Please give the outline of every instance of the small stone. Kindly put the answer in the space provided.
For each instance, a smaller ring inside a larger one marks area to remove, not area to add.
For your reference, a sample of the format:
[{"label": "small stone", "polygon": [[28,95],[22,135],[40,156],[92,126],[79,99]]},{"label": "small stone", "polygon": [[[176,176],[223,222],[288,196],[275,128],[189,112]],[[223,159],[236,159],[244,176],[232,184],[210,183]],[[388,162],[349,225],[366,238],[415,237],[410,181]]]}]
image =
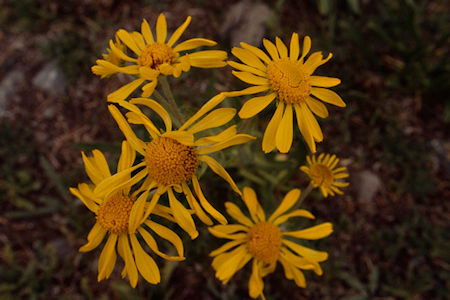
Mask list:
[{"label": "small stone", "polygon": [[65,76],[63,72],[59,67],[56,61],[52,61],[44,65],[44,66],[37,74],[33,79],[32,83],[34,87],[38,88],[46,92],[56,95],[60,95],[64,93],[67,85]]},{"label": "small stone", "polygon": [[237,3],[232,6],[231,7],[226,14],[226,17],[220,31],[223,37],[229,37],[232,46],[238,46],[241,41],[258,47],[264,36],[266,24],[267,24],[271,16],[271,11],[269,7],[262,3],[256,3],[252,1],[245,0]]},{"label": "small stone", "polygon": [[351,185],[358,187],[358,201],[366,203],[372,203],[374,198],[382,186],[382,183],[379,177],[374,173],[368,170],[365,170],[358,173],[354,176],[355,183]]}]

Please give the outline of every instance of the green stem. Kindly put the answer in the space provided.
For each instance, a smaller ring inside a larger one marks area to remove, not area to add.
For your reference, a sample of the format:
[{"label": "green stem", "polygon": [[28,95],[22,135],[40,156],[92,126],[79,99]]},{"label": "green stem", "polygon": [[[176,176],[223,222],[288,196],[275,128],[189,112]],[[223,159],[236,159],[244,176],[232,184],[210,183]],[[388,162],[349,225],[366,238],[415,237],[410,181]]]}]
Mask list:
[{"label": "green stem", "polygon": [[171,91],[170,86],[167,80],[166,76],[161,76],[159,79],[160,82],[166,99],[168,100],[168,104],[170,108],[173,112],[179,123],[179,127],[185,122],[184,118],[180,111]]},{"label": "green stem", "polygon": [[306,189],[302,191],[300,198],[296,204],[294,205],[293,209],[296,209],[300,207],[304,200],[310,193],[314,188],[310,183]]}]

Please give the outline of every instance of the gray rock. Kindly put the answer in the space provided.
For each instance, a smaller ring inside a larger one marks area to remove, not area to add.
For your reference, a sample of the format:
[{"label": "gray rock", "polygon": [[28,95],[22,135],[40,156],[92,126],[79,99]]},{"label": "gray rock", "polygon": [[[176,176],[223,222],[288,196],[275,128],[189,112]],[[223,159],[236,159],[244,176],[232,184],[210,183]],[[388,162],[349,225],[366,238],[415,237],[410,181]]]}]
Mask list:
[{"label": "gray rock", "polygon": [[374,198],[383,185],[380,179],[376,174],[368,170],[364,170],[354,175],[355,185],[358,190],[358,200],[361,202],[372,203]]},{"label": "gray rock", "polygon": [[56,95],[60,95],[64,93],[67,85],[65,75],[59,67],[56,61],[51,61],[43,66],[43,68],[37,73],[32,82],[33,86],[49,93]]},{"label": "gray rock", "polygon": [[241,41],[255,46],[259,46],[264,36],[266,24],[267,24],[271,16],[271,11],[269,7],[262,3],[256,3],[252,1],[244,0],[232,6],[225,15],[226,17],[220,31],[223,37],[229,37],[232,46],[238,46]]},{"label": "gray rock", "polygon": [[7,113],[6,110],[9,99],[15,92],[19,84],[25,80],[25,76],[22,70],[13,70],[5,76],[3,80],[0,83],[0,117],[4,117]]}]

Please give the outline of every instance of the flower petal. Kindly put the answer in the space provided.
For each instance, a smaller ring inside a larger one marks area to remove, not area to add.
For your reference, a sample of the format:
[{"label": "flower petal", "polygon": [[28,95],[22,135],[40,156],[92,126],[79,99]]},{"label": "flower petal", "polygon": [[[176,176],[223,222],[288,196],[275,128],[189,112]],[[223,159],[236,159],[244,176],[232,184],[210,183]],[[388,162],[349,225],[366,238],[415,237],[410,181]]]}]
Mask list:
[{"label": "flower petal", "polygon": [[165,43],[167,35],[167,24],[165,16],[161,13],[158,17],[156,25],[156,27],[157,43],[161,43],[161,44]]},{"label": "flower petal", "polygon": [[81,252],[87,252],[92,250],[96,248],[103,240],[107,232],[97,221],[92,228],[88,235],[88,241],[86,244],[79,248],[80,253]]},{"label": "flower petal", "polygon": [[340,107],[345,107],[346,105],[338,94],[331,90],[323,88],[312,88],[311,90],[311,94],[323,101],[337,106]]},{"label": "flower petal", "polygon": [[152,284],[156,284],[160,282],[160,274],[159,269],[155,262],[153,258],[146,253],[139,243],[135,235],[131,235],[130,238],[133,251],[135,255],[136,263],[139,272],[146,281]]},{"label": "flower petal", "polygon": [[201,155],[203,156],[199,156],[199,160],[204,162],[207,163],[211,170],[228,182],[233,190],[240,195],[242,193],[241,192],[231,177],[228,173],[216,160],[211,157],[206,155]]},{"label": "flower petal", "polygon": [[174,43],[176,43],[183,33],[190,23],[192,17],[188,16],[183,24],[175,30],[175,31],[172,35],[167,43],[168,47],[172,47]]},{"label": "flower petal", "polygon": [[148,23],[144,18],[143,21],[141,25],[141,31],[145,39],[147,44],[153,44],[154,42],[154,40],[152,32]]},{"label": "flower petal", "polygon": [[248,187],[244,187],[243,192],[242,198],[246,205],[249,211],[250,215],[254,221],[255,223],[264,222],[265,220],[265,215],[264,211],[258,201],[257,198],[256,194],[254,190]]},{"label": "flower petal", "polygon": [[298,59],[300,49],[299,46],[299,38],[297,33],[293,33],[291,37],[290,46],[290,60],[295,61]]},{"label": "flower petal", "polygon": [[245,64],[264,72],[265,72],[267,68],[266,67],[257,56],[250,51],[249,50],[236,47],[233,47],[231,53],[239,59]]},{"label": "flower petal", "polygon": [[328,117],[328,111],[325,105],[321,102],[311,97],[309,97],[306,99],[306,103],[308,107],[313,113],[322,118],[324,118]]},{"label": "flower petal", "polygon": [[217,43],[214,41],[208,39],[200,38],[194,38],[182,42],[173,48],[174,52],[179,52],[193,49],[204,46],[209,46],[207,47],[215,46]]},{"label": "flower petal", "polygon": [[236,109],[232,108],[219,108],[214,110],[204,117],[190,128],[187,130],[192,133],[196,133],[204,130],[221,126],[229,122],[234,117],[236,113]]},{"label": "flower petal", "polygon": [[232,74],[241,80],[247,83],[257,85],[267,85],[269,84],[269,80],[265,77],[263,77],[257,76],[251,73],[247,72],[236,71],[232,71]]},{"label": "flower petal", "polygon": [[218,221],[222,224],[226,224],[228,223],[225,217],[218,211],[208,202],[204,196],[200,185],[196,176],[192,176],[192,181],[194,188],[194,190],[196,194],[199,199],[202,206],[206,211]]},{"label": "flower petal", "polygon": [[269,219],[269,222],[273,222],[276,218],[284,213],[294,206],[300,196],[301,192],[299,189],[292,189],[286,194],[281,203],[271,216]]},{"label": "flower petal", "polygon": [[128,239],[128,235],[126,234],[120,234],[118,240],[118,249],[120,249],[119,253],[122,254],[125,264],[126,272],[129,278],[130,284],[133,288],[136,287],[138,279],[138,271],[136,265],[135,259],[133,257]]},{"label": "flower petal", "polygon": [[266,129],[264,133],[262,144],[262,148],[265,153],[269,153],[270,152],[275,148],[276,144],[276,134],[283,115],[284,109],[284,102],[280,101],[272,118],[268,124]]},{"label": "flower petal", "polygon": [[110,234],[104,247],[100,255],[98,263],[98,278],[97,276],[98,281],[109,277],[114,267],[117,257],[115,249],[118,236],[115,234]]},{"label": "flower petal", "polygon": [[173,193],[172,189],[168,188],[169,204],[172,211],[173,215],[178,225],[190,235],[191,239],[195,239],[199,234],[196,229],[195,224],[190,213],[188,211],[176,198]]},{"label": "flower petal", "polygon": [[329,235],[333,232],[332,224],[328,222],[298,231],[288,232],[283,232],[283,235],[288,236],[290,236],[302,239],[314,240],[323,238]]},{"label": "flower petal", "polygon": [[279,37],[276,37],[276,46],[278,51],[280,55],[280,58],[287,58],[288,56],[288,51],[286,46],[283,42]]},{"label": "flower petal", "polygon": [[293,109],[291,104],[287,104],[283,116],[276,133],[276,145],[281,153],[288,153],[292,145],[293,137]]},{"label": "flower petal", "polygon": [[272,58],[274,60],[278,60],[279,58],[278,52],[276,46],[270,41],[266,39],[263,39],[263,44],[266,49]]},{"label": "flower petal", "polygon": [[239,117],[243,119],[251,118],[252,117],[257,114],[265,108],[276,98],[277,94],[273,92],[265,96],[255,97],[249,100],[244,104],[239,112]]},{"label": "flower petal", "polygon": [[254,224],[249,218],[244,215],[238,206],[233,203],[229,202],[225,202],[225,205],[227,213],[234,219],[240,223],[249,227],[252,227]]},{"label": "flower petal", "polygon": [[113,92],[107,96],[107,101],[110,102],[117,102],[123,100],[124,100],[132,93],[145,81],[145,79],[139,78],[123,86],[117,90]]}]

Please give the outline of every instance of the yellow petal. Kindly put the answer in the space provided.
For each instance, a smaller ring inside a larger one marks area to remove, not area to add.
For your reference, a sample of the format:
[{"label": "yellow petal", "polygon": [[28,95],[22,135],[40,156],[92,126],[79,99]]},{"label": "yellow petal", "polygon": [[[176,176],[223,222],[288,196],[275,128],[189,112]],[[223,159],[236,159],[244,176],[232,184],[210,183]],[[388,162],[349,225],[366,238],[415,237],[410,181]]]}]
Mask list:
[{"label": "yellow petal", "polygon": [[328,77],[322,76],[310,76],[310,83],[312,86],[325,87],[333,87],[339,85],[341,82],[341,80],[337,78]]},{"label": "yellow petal", "polygon": [[105,178],[98,168],[94,159],[86,156],[83,151],[82,154],[82,159],[84,163],[86,172],[89,177],[94,184],[98,184],[100,182]]},{"label": "yellow petal", "polygon": [[322,88],[312,88],[311,90],[311,94],[323,101],[337,106],[340,107],[345,107],[346,105],[343,101],[341,97],[336,93],[335,92],[328,89]]},{"label": "yellow petal", "polygon": [[183,24],[175,30],[171,37],[167,43],[168,46],[172,48],[173,44],[177,42],[177,41],[183,33],[190,23],[192,17],[188,16]]},{"label": "yellow petal", "polygon": [[98,263],[98,281],[99,281],[105,278],[108,278],[112,271],[114,267],[117,257],[115,249],[116,245],[117,237],[119,237],[115,234],[110,234],[104,247],[100,255]]},{"label": "yellow petal", "polygon": [[312,219],[316,218],[308,211],[302,209],[298,209],[280,216],[279,217],[274,219],[272,222],[275,225],[279,225],[286,222],[286,221],[292,217],[303,217],[311,219]]},{"label": "yellow petal", "polygon": [[167,34],[167,25],[165,16],[161,13],[158,17],[156,25],[156,29],[157,43],[161,43],[161,44],[165,43]]},{"label": "yellow petal", "polygon": [[99,170],[103,176],[103,178],[106,178],[111,176],[110,170],[105,158],[102,152],[96,149],[95,148],[92,152],[93,154],[93,158]]},{"label": "yellow petal", "polygon": [[224,140],[227,140],[232,137],[236,135],[236,125],[232,125],[218,134],[217,135],[202,137],[195,141],[195,145],[198,146],[203,146],[212,144],[220,142]]},{"label": "yellow petal", "polygon": [[301,56],[299,60],[302,61],[304,58],[309,52],[311,48],[311,40],[309,36],[305,36],[303,42],[302,56]]},{"label": "yellow petal", "polygon": [[[195,212],[197,216],[202,222],[208,226],[214,225],[211,219],[207,215],[197,200],[192,193],[192,192],[185,182],[182,182],[182,191],[185,195],[187,199],[189,205]],[[195,177],[194,175],[193,178]]]},{"label": "yellow petal", "polygon": [[233,218],[240,223],[245,225],[249,227],[252,227],[254,224],[249,218],[244,215],[238,206],[233,203],[229,202],[226,202],[225,205],[227,213]]},{"label": "yellow petal", "polygon": [[140,50],[144,50],[146,47],[144,39],[142,35],[138,32],[132,32],[131,35],[136,44]]},{"label": "yellow petal", "polygon": [[288,56],[288,51],[286,46],[279,37],[276,37],[276,46],[278,51],[280,55],[280,58],[287,58]]},{"label": "yellow petal", "polygon": [[269,84],[269,80],[268,79],[264,77],[260,77],[255,75],[248,72],[232,71],[232,74],[241,80],[247,83],[257,85],[267,85]]},{"label": "yellow petal", "polygon": [[129,216],[128,229],[128,233],[130,234],[134,234],[137,228],[141,225],[142,217],[144,215],[145,211],[145,207],[147,200],[149,191],[147,190],[139,196],[137,200],[134,202]]},{"label": "yellow petal", "polygon": [[192,176],[192,181],[194,188],[194,190],[203,208],[213,217],[222,224],[226,224],[228,223],[225,217],[210,204],[204,196],[200,185],[196,176]]},{"label": "yellow petal", "polygon": [[219,280],[223,280],[221,281],[227,280],[232,277],[234,273],[238,271],[237,267],[241,262],[242,259],[246,258],[247,251],[246,246],[243,245],[238,247],[229,253],[226,254],[230,254],[228,256],[227,263],[222,265],[221,267],[217,269],[216,276]]},{"label": "yellow petal", "polygon": [[235,47],[233,47],[231,53],[239,59],[245,64],[264,72],[264,74],[267,69],[267,68],[264,64],[257,56],[250,51],[249,50]]},{"label": "yellow petal", "polygon": [[234,117],[236,113],[236,109],[232,108],[219,108],[214,110],[204,117],[194,125],[187,130],[192,133],[196,133],[204,130],[221,126],[228,122]]},{"label": "yellow petal", "polygon": [[205,50],[189,54],[190,65],[194,67],[205,68],[218,68],[226,66],[227,53],[225,51],[217,50]]},{"label": "yellow petal", "polygon": [[92,200],[89,198],[83,196],[77,189],[73,188],[69,188],[70,192],[75,196],[78,197],[89,210],[95,213],[97,213],[98,209],[98,205]]},{"label": "yellow petal", "polygon": [[206,103],[190,118],[178,129],[180,130],[184,130],[194,123],[197,120],[203,116],[214,108],[222,102],[225,98],[226,97],[224,93],[220,93],[212,98]]},{"label": "yellow petal", "polygon": [[103,240],[107,232],[97,221],[94,226],[92,228],[88,235],[88,241],[86,244],[79,248],[80,253],[81,252],[87,252],[92,250],[96,248]]},{"label": "yellow petal", "polygon": [[263,137],[262,148],[265,153],[271,152],[275,147],[276,145],[276,133],[277,131],[283,115],[284,107],[284,103],[280,101],[272,118],[268,124]]},{"label": "yellow petal", "polygon": [[245,239],[241,239],[243,240],[233,240],[229,242],[226,243],[217,249],[213,251],[208,255],[212,257],[213,257],[223,253],[237,246],[238,245],[245,243]]},{"label": "yellow petal", "polygon": [[140,86],[145,80],[146,79],[139,78],[123,86],[117,90],[113,92],[107,96],[107,101],[110,102],[117,102],[123,100],[124,100]]},{"label": "yellow petal", "polygon": [[301,192],[299,189],[292,189],[286,194],[281,203],[269,219],[269,222],[273,222],[276,218],[284,213],[294,206],[300,196]]},{"label": "yellow petal", "polygon": [[301,133],[311,152],[314,153],[316,152],[316,147],[313,135],[307,124],[306,118],[302,112],[302,110],[301,105],[294,105],[297,121],[298,126]]},{"label": "yellow petal", "polygon": [[126,271],[129,278],[130,284],[132,287],[136,287],[138,279],[138,273],[135,261],[132,254],[128,239],[128,235],[126,234],[121,234],[120,236],[119,234],[118,244],[118,248],[122,250],[118,252],[123,255],[123,260],[124,258]]},{"label": "yellow petal", "polygon": [[214,41],[208,39],[200,38],[193,38],[182,42],[173,48],[174,52],[179,52],[194,49],[199,47],[206,46],[210,47],[211,46],[215,46],[217,43]]},{"label": "yellow petal", "polygon": [[325,261],[328,257],[328,253],[320,251],[318,251],[305,247],[291,241],[284,239],[282,239],[282,243],[284,244],[292,250],[299,255],[304,257],[308,260],[312,261],[313,262],[320,262]]},{"label": "yellow petal", "polygon": [[136,44],[134,40],[130,34],[126,31],[122,29],[120,29],[117,31],[117,35],[124,44],[135,53],[138,55],[140,55],[142,51],[139,48]]},{"label": "yellow petal", "polygon": [[[308,75],[310,75],[320,66],[324,64],[332,58],[332,53],[329,53],[328,57],[324,59],[323,60],[322,54],[321,52],[318,52],[314,53],[308,58],[308,59],[303,66]],[[315,56],[316,54],[317,53],[321,54],[317,57]]]},{"label": "yellow petal", "polygon": [[157,80],[154,80],[149,83],[145,84],[142,88],[142,97],[150,97],[153,93],[155,89],[157,84]]},{"label": "yellow petal", "polygon": [[265,77],[267,76],[267,73],[258,69],[255,68],[248,65],[239,63],[232,61],[227,61],[228,65],[229,65],[232,67],[241,71],[252,73],[258,76]]},{"label": "yellow petal", "polygon": [[332,224],[327,222],[322,224],[298,231],[290,232],[283,232],[283,235],[290,236],[302,239],[314,240],[323,238],[329,235],[333,232]]},{"label": "yellow petal", "polygon": [[134,149],[142,155],[146,155],[144,150],[146,146],[144,142],[137,138],[136,136],[125,119],[116,106],[113,105],[109,105],[108,108],[111,114],[116,121],[120,129],[123,133],[125,136],[127,140],[133,148]]},{"label": "yellow petal", "polygon": [[265,108],[276,98],[277,94],[275,93],[271,93],[265,96],[255,97],[249,100],[244,104],[239,112],[239,117],[243,119],[251,118],[252,117],[257,114]]},{"label": "yellow petal", "polygon": [[211,157],[206,155],[201,155],[203,156],[199,156],[199,160],[204,162],[207,163],[211,170],[228,182],[233,190],[240,195],[242,194],[231,177],[228,173],[216,160]]},{"label": "yellow petal", "polygon": [[316,119],[311,112],[305,103],[301,103],[300,105],[301,109],[301,112],[308,127],[315,141],[320,142],[323,140],[323,134],[321,129]]},{"label": "yellow petal", "polygon": [[290,46],[290,60],[295,61],[298,59],[300,49],[299,48],[299,38],[297,33],[293,33],[291,37]]},{"label": "yellow petal", "polygon": [[175,197],[171,189],[168,190],[170,208],[172,209],[173,215],[178,225],[190,235],[191,239],[195,239],[199,234],[196,228],[193,220],[190,213],[187,210]]},{"label": "yellow petal", "polygon": [[254,221],[255,223],[264,222],[265,220],[265,215],[264,211],[258,201],[257,198],[256,194],[254,190],[248,187],[244,187],[243,192],[242,198],[246,205],[249,211],[250,215]]},{"label": "yellow petal", "polygon": [[123,141],[122,144],[121,153],[118,164],[117,171],[118,172],[120,172],[131,167],[132,167],[133,164],[135,160],[136,154],[136,152],[127,141]]},{"label": "yellow petal", "polygon": [[166,131],[171,131],[172,129],[172,122],[170,116],[166,110],[157,102],[154,100],[146,98],[134,98],[130,100],[130,103],[144,105],[156,112],[162,119],[164,122],[166,129]]},{"label": "yellow petal", "polygon": [[115,55],[119,58],[126,61],[137,63],[137,59],[136,58],[132,58],[126,55],[122,50],[117,47],[115,43],[111,40],[110,41],[109,45],[112,52]]},{"label": "yellow petal", "polygon": [[[145,166],[145,162],[144,162],[115,174],[99,183],[94,190],[94,193],[99,197],[103,197],[109,194],[111,194],[117,191],[122,187],[127,184],[127,181],[130,180],[130,174],[138,168]],[[137,173],[140,175],[135,175],[131,178],[138,178],[139,180],[143,178],[143,175],[145,176],[145,172],[142,176],[142,174]],[[145,169],[142,171],[147,171]]]},{"label": "yellow petal", "polygon": [[147,220],[145,223],[148,227],[154,231],[157,235],[171,243],[175,248],[177,250],[178,256],[169,256],[171,261],[172,260],[184,260],[184,249],[182,240],[180,238],[175,232],[168,228],[162,225],[157,223],[150,220]]},{"label": "yellow petal", "polygon": [[309,97],[306,99],[306,103],[311,111],[318,116],[322,118],[324,118],[328,117],[328,111],[325,105],[321,102],[311,97]]},{"label": "yellow petal", "polygon": [[265,53],[260,49],[256,47],[243,42],[240,43],[240,44],[242,48],[246,49],[253,53],[254,54],[264,62],[267,64],[269,64],[273,61],[266,55],[268,54]]},{"label": "yellow petal", "polygon": [[261,271],[261,264],[262,263],[255,259],[253,260],[252,269],[252,273],[249,280],[249,293],[250,297],[255,298],[259,297],[260,295],[263,299],[263,295],[262,297],[264,285],[262,278]]},{"label": "yellow petal", "polygon": [[270,41],[266,39],[263,39],[263,44],[266,49],[272,58],[274,60],[278,60],[279,58],[278,52],[276,46]]},{"label": "yellow petal", "polygon": [[293,138],[293,109],[291,104],[287,104],[284,113],[283,117],[280,123],[276,133],[276,145],[281,153],[288,153],[291,147]]},{"label": "yellow petal", "polygon": [[141,31],[145,39],[147,44],[153,44],[154,42],[154,40],[152,32],[148,23],[144,18],[143,21],[141,25]]},{"label": "yellow petal", "polygon": [[131,235],[130,238],[133,250],[135,254],[136,264],[139,272],[146,281],[152,284],[156,284],[160,282],[160,273],[158,268],[153,258],[146,253],[142,248],[139,243],[135,235]]},{"label": "yellow petal", "polygon": [[266,91],[270,88],[269,84],[265,85],[257,86],[252,86],[240,91],[223,92],[228,97],[234,97],[243,95],[247,95],[254,94]]},{"label": "yellow petal", "polygon": [[227,139],[222,142],[218,143],[208,146],[203,147],[198,150],[197,149],[197,154],[201,155],[216,152],[229,147],[236,145],[242,144],[254,139],[256,138],[252,136],[245,134],[239,134]]}]

